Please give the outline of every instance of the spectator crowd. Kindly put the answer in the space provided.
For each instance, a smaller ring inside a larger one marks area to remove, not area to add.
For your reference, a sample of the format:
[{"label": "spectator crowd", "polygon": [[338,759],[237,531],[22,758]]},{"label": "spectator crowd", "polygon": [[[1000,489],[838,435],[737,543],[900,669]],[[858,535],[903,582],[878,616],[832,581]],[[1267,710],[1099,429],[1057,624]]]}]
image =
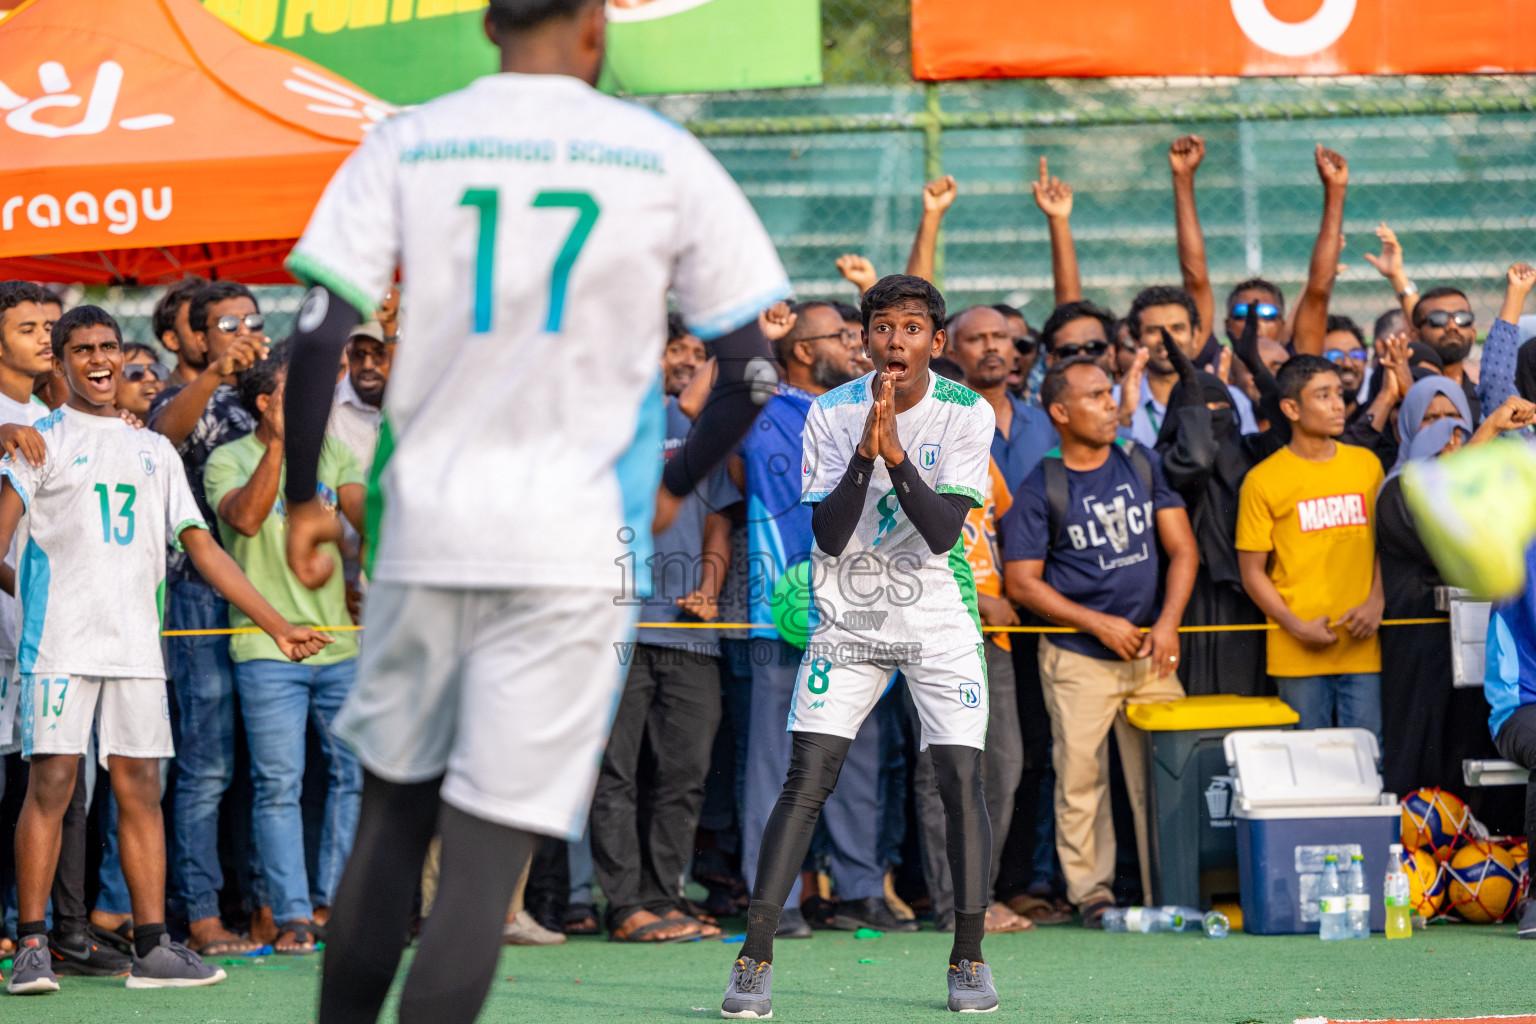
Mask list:
[{"label": "spectator crowd", "polygon": [[[1437,616],[1440,581],[1401,492],[1403,467],[1536,426],[1536,325],[1520,321],[1536,268],[1516,263],[1478,354],[1479,314],[1459,289],[1416,285],[1392,229],[1378,227],[1384,311],[1369,329],[1331,311],[1350,168],[1340,153],[1315,149],[1323,209],[1305,287],[1296,295],[1255,277],[1218,294],[1208,270],[1195,190],[1205,143],[1189,135],[1169,147],[1180,284],[1148,284],[1120,317],[1083,293],[1072,233],[1073,189],[1042,162],[1032,192],[1049,226],[1055,301],[1036,328],[1008,304],[950,310],[933,372],[960,383],[995,413],[989,486],[967,518],[955,558],[968,564],[984,638],[989,705],[983,780],[992,833],[988,933],[1100,921],[1109,906],[1151,899],[1145,758],[1126,707],[1206,694],[1279,695],[1307,728],[1362,727],[1378,737],[1387,789],[1459,788],[1464,757],[1536,758],[1536,678],[1527,678],[1536,607],[1528,596],[1499,609],[1500,642],[1525,656],[1490,663],[1489,693],[1454,689],[1447,627],[1381,624]],[[312,953],[323,932],[358,817],[361,768],[328,728],[355,680],[360,605],[367,600],[368,487],[401,320],[398,292],[351,335],[318,473],[321,495],[347,527],[331,554],[346,569],[312,592],[287,567],[283,489],[286,344],[271,341],[256,295],[238,283],[187,278],[167,290],[153,312],[154,346],[126,342],[112,316],[23,281],[0,282],[0,441],[8,454],[0,491],[0,535],[10,495],[29,518],[0,581],[31,618],[27,555],[47,516],[47,482],[87,407],[144,433],[144,471],[186,482],[193,502],[138,497],[140,522],[161,519],[164,743],[129,754],[103,723],[87,749],[50,755],[32,732],[51,702],[10,596],[0,597],[0,888],[6,949],[46,931],[58,973],[123,974],[170,935],[208,962],[272,946],[277,953]],[[813,603],[811,506],[802,503],[805,419],[818,399],[871,371],[860,308],[838,299],[774,306],[758,319],[778,358],[780,383],[735,455],[686,500],[643,563],[616,566],[619,600],[634,605],[642,628],[616,654],[626,679],[599,773],[586,837],[575,843],[547,839],[523,872],[504,926],[507,942],[542,946],[589,933],[642,944],[720,935],[719,919],[746,908],[764,830],[791,763],[786,720],[808,639],[787,628],[786,605]],[[898,674],[853,741],[778,936],[807,939],[819,930],[954,928],[955,895],[945,854],[945,816],[913,703]],[[673,317],[659,368],[667,415],[660,460],[679,451],[715,380],[710,349]],[[939,227],[963,188],[945,177],[928,184],[906,274],[932,280]],[[1467,793],[1483,820],[1530,834],[1536,809]],[[132,509],[100,485],[103,535],[133,538]],[[861,295],[880,278],[868,259],[850,253],[835,265]],[[429,856],[419,915],[432,912],[436,867]],[[142,917],[158,884],[167,904],[160,922]],[[1075,632],[1008,632],[1018,626],[1067,626]],[[1248,627],[1180,634],[1180,626]]]}]

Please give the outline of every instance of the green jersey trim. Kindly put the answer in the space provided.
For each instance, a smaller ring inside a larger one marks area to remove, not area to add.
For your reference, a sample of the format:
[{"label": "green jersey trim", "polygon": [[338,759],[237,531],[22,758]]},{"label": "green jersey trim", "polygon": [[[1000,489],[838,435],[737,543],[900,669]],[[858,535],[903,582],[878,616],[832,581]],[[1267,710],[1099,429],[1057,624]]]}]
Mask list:
[{"label": "green jersey trim", "polygon": [[359,311],[363,318],[369,318],[374,314],[378,298],[369,296],[365,291],[341,273],[307,253],[294,251],[285,261],[285,268],[304,284],[324,286],[344,298]]},{"label": "green jersey trim", "polygon": [[385,508],[385,499],[381,481],[386,466],[394,451],[395,442],[390,418],[386,412],[381,418],[381,432],[367,480],[365,503],[363,569],[372,576]]},{"label": "green jersey trim", "polygon": [[983,507],[985,503],[984,497],[978,490],[960,485],[942,484],[935,488],[936,493],[943,494],[958,494],[970,497],[975,507]]},{"label": "green jersey trim", "polygon": [[980,397],[978,393],[961,384],[944,377],[936,375],[933,397],[936,401],[955,404],[966,407],[974,406]]},{"label": "green jersey trim", "polygon": [[172,543],[177,551],[185,551],[180,539],[182,532],[190,528],[197,528],[208,530],[208,526],[201,518],[185,520],[176,526],[172,533]]},{"label": "green jersey trim", "polygon": [[948,564],[962,600],[979,636],[981,635],[981,623],[973,572],[965,553],[963,531],[948,555]]}]

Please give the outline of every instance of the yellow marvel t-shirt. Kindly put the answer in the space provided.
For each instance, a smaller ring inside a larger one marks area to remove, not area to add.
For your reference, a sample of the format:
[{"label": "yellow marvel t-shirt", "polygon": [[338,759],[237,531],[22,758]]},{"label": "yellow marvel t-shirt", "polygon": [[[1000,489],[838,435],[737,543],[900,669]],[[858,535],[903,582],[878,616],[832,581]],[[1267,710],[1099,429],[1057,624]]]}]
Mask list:
[{"label": "yellow marvel t-shirt", "polygon": [[[1237,550],[1270,552],[1269,575],[1288,607],[1304,621],[1327,615],[1331,623],[1368,598],[1375,566],[1375,498],[1384,478],[1379,459],[1367,449],[1338,443],[1334,457],[1325,462],[1309,462],[1284,447],[1252,469],[1245,479],[1241,491],[1236,538]],[[1308,648],[1282,629],[1267,632],[1268,674],[1284,677],[1380,672],[1381,665],[1379,638],[1358,641],[1337,628],[1338,641],[1326,648]]]}]

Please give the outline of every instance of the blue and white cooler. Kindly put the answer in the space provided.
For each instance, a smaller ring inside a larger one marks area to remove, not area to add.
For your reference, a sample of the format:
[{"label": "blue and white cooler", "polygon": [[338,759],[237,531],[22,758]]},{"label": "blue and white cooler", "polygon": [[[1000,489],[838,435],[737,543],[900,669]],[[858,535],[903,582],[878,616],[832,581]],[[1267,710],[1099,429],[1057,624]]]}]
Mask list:
[{"label": "blue and white cooler", "polygon": [[1319,931],[1318,893],[1326,855],[1337,855],[1342,873],[1355,853],[1363,854],[1367,893],[1372,896],[1371,929],[1383,931],[1386,918],[1380,896],[1391,844],[1399,840],[1400,810],[1395,794],[1385,793],[1377,765],[1379,754],[1374,734],[1359,728],[1301,731],[1250,730],[1230,733],[1224,740],[1224,753],[1231,770],[1244,931],[1254,934],[1298,934]]}]

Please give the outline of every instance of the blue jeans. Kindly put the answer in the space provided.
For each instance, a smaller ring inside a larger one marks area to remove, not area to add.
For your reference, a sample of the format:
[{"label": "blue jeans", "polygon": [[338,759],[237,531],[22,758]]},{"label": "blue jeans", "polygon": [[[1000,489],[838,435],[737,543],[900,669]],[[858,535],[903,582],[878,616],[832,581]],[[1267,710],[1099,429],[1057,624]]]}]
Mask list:
[{"label": "blue jeans", "polygon": [[[254,660],[233,665],[250,752],[257,850],[276,922],[313,919],[313,906],[329,906],[350,850],[358,819],[362,778],[361,766],[351,751],[332,737],[330,726],[356,679],[356,660],[314,667],[284,661]],[[306,723],[314,721],[329,766],[327,795],[315,880],[308,879],[300,801],[305,764]]]},{"label": "blue jeans", "polygon": [[[171,637],[165,641],[166,667],[177,711],[173,719],[177,774],[170,862],[173,888],[189,922],[219,916],[218,894],[224,883],[218,855],[219,809],[234,774],[235,689],[227,636]],[[229,627],[228,604],[214,590],[200,583],[180,582],[168,587],[165,622],[167,630],[223,629]]]},{"label": "blue jeans", "polygon": [[1381,680],[1379,672],[1301,677],[1276,677],[1279,697],[1301,716],[1296,728],[1304,730],[1338,727],[1355,727],[1367,729],[1375,735],[1379,746],[1382,737]]}]

